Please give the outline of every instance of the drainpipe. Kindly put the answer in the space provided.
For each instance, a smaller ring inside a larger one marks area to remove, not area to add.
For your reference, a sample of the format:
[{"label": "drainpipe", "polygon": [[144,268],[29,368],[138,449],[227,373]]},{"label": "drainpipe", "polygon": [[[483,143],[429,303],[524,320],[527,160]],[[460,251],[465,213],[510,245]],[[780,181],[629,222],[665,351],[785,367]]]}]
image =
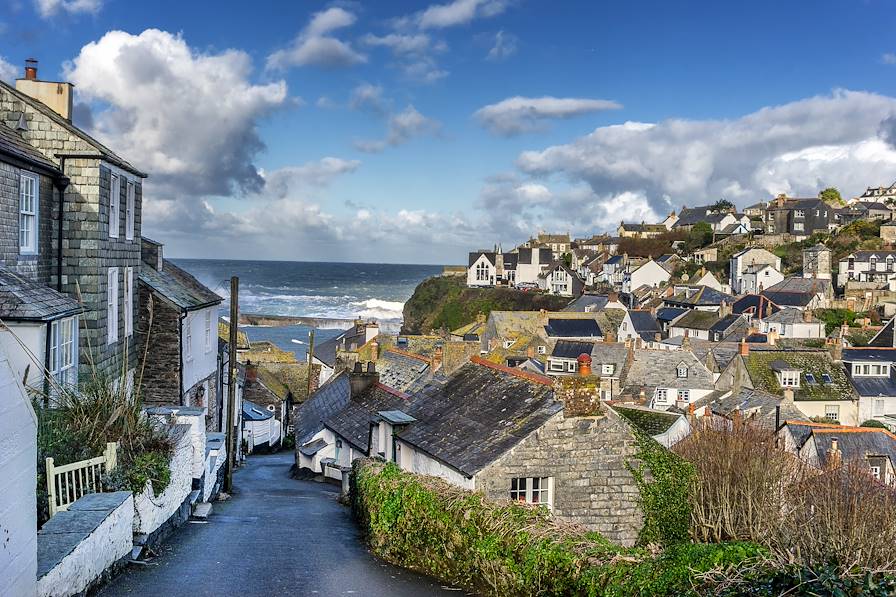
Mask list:
[{"label": "drainpipe", "polygon": [[179,403],[183,406],[184,395],[183,378],[184,361],[183,338],[183,327],[187,313],[185,312],[181,312],[178,328],[178,342],[179,364],[178,376],[179,394]]},{"label": "drainpipe", "polygon": [[[57,232],[57,262],[56,266],[57,274],[57,279],[56,290],[62,292],[62,272],[63,252],[62,248],[63,232],[64,206],[64,200],[65,192],[70,182],[68,178],[63,178],[55,180],[55,185],[58,191],[59,196]],[[60,170],[64,173],[66,156],[60,156]]]},{"label": "drainpipe", "polygon": [[[52,368],[50,364],[51,340],[51,331],[52,321],[47,321],[46,326],[45,355],[44,362],[45,371],[52,371]],[[50,383],[47,376],[43,376],[44,400],[44,406],[49,407]],[[23,380],[23,384],[27,382],[27,380]]]}]

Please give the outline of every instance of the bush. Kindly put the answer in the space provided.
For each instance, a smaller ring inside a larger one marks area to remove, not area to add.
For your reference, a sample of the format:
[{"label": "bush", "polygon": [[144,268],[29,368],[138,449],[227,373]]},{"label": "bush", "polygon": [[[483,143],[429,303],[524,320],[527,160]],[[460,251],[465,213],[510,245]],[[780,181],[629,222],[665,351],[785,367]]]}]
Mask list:
[{"label": "bush", "polygon": [[122,485],[136,494],[143,491],[148,481],[155,495],[159,495],[166,489],[170,482],[171,474],[168,454],[163,452],[149,452],[138,455],[129,466],[121,469]]},{"label": "bush", "polygon": [[672,545],[660,552],[642,547],[628,549],[613,545],[599,534],[586,532],[579,527],[553,520],[546,509],[508,501],[490,502],[480,494],[459,489],[437,479],[402,472],[394,464],[362,459],[355,461],[352,477],[353,508],[373,552],[387,561],[422,572],[485,595],[582,595],[601,596],[714,594],[713,587],[694,580],[709,571],[728,572],[749,562],[762,560],[766,551],[750,543]]},{"label": "bush", "polygon": [[879,421],[874,419],[870,419],[872,420],[867,420],[862,423],[860,427],[873,428],[878,428],[887,429],[886,425]]}]

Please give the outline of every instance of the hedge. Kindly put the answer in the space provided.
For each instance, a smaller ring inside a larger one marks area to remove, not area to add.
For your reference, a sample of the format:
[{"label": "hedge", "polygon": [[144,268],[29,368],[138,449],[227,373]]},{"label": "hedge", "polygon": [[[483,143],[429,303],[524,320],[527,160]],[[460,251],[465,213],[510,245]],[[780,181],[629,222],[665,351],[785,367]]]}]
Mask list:
[{"label": "hedge", "polygon": [[581,595],[597,596],[666,595],[713,595],[713,589],[701,580],[699,574],[717,570],[726,571],[763,558],[765,549],[750,543],[706,544],[677,543],[660,550],[657,546],[629,548],[617,547],[598,534],[552,519],[544,508],[486,500],[482,494],[459,489],[440,480],[403,472],[393,464],[364,458],[355,461],[352,477],[352,506],[373,553],[387,561],[432,576],[483,595]]}]

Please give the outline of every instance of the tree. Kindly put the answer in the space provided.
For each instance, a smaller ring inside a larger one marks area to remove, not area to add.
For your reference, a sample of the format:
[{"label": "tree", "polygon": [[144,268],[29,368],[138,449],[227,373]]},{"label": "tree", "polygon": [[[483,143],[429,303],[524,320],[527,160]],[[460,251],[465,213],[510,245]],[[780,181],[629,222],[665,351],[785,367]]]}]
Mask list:
[{"label": "tree", "polygon": [[686,242],[686,246],[689,251],[692,251],[704,247],[712,242],[713,232],[711,225],[706,222],[702,221],[697,223],[690,229]]},{"label": "tree", "polygon": [[735,208],[735,205],[731,202],[725,199],[720,199],[711,207],[711,211],[717,213],[727,212]]},{"label": "tree", "polygon": [[841,206],[845,205],[840,193],[836,188],[832,187],[828,187],[819,193],[819,198],[823,201],[831,205],[836,205]]}]

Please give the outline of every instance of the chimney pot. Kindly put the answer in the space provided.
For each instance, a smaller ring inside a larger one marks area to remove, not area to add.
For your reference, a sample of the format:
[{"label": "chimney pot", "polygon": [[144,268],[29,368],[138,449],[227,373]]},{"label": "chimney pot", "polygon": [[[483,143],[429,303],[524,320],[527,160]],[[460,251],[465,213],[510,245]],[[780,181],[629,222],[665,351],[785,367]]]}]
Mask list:
[{"label": "chimney pot", "polygon": [[578,370],[579,376],[584,377],[590,376],[592,373],[592,360],[591,356],[585,353],[581,353],[577,358],[578,366]]},{"label": "chimney pot", "polygon": [[373,361],[369,361],[367,365],[367,373],[371,374],[376,373],[375,363]]},{"label": "chimney pot", "polygon": [[37,80],[38,62],[36,59],[30,58],[25,61],[25,78],[29,80]]},{"label": "chimney pot", "polygon": [[353,372],[354,373],[358,374],[363,373],[363,368],[362,364],[358,361],[356,361],[354,365]]}]

